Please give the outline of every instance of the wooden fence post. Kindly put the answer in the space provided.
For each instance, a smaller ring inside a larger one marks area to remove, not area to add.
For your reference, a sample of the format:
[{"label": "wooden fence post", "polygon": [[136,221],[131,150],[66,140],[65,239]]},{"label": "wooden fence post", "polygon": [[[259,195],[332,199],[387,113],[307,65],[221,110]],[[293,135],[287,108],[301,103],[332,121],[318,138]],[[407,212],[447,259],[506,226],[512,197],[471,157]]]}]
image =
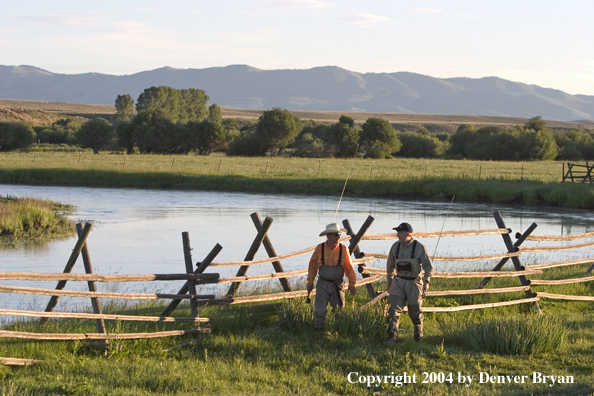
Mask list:
[{"label": "wooden fence post", "polygon": [[[75,264],[78,257],[86,242],[86,239],[88,236],[92,227],[91,223],[87,222],[84,227],[75,246],[67,263],[63,272],[66,273],[70,273],[72,269]],[[53,312],[59,298],[58,296],[52,296],[44,312]],[[63,280],[59,281],[55,289],[57,290],[61,290],[66,286],[67,281]],[[43,324],[47,323],[48,318],[42,318],[40,323]]]},{"label": "wooden fence post", "polygon": [[[197,269],[193,272],[197,274],[203,273],[208,266],[214,259],[222,249],[221,245],[217,243],[215,246],[203,261],[199,263]],[[181,303],[181,299],[173,299],[170,303],[162,313],[161,316],[164,317],[170,316],[171,314],[177,307]],[[189,289],[187,281],[177,294],[186,294]]]},{"label": "wooden fence post", "polygon": [[586,160],[586,176],[584,176],[584,181],[581,183],[585,183],[586,181],[587,178],[589,182],[592,183],[592,169],[594,169],[594,165],[590,166]]},{"label": "wooden fence post", "polygon": [[[528,237],[534,230],[537,226],[537,223],[532,223],[530,227],[520,236],[516,236],[518,239],[513,245],[516,252],[519,247]],[[509,256],[500,260],[500,262],[496,265],[492,271],[499,271],[509,260]],[[477,288],[480,289],[484,288],[488,282],[493,278],[489,277],[485,277],[481,282]]]},{"label": "wooden fence post", "polygon": [[[263,244],[270,258],[278,256],[277,255],[267,235],[263,238]],[[251,214],[252,221],[259,232],[262,224],[259,214],[256,212]],[[289,283],[288,278],[279,278],[282,287],[285,292],[291,292],[292,289]],[[272,262],[274,270],[278,273],[284,272],[282,265],[279,261]]]},{"label": "wooden fence post", "polygon": [[[512,243],[510,235],[508,234],[502,234],[502,237],[507,248],[509,253],[514,253],[519,249]],[[498,226],[498,228],[507,228],[499,211],[494,211],[493,215]],[[519,257],[512,257],[512,262],[516,271],[521,271],[525,269],[521,264]],[[531,284],[523,274],[519,278],[522,286],[528,286]],[[537,295],[530,289],[525,292],[527,298],[531,298]],[[542,313],[539,305],[537,301],[534,303],[537,310],[539,314]]]},{"label": "wooden fence post", "polygon": [[[182,239],[184,258],[186,270],[186,273],[191,274],[193,273],[193,265],[191,253],[191,249],[189,236],[189,232],[182,232]],[[190,298],[191,316],[194,318],[198,317],[198,308],[196,300],[193,297],[191,300]],[[186,283],[188,287],[188,290],[191,295],[196,295],[196,282],[193,280],[188,280]]]},{"label": "wooden fence post", "polygon": [[[255,256],[267,233],[272,223],[273,219],[267,216],[264,221],[247,254],[243,261],[252,261]],[[227,293],[227,298],[231,298],[234,297],[241,282],[235,282],[231,284],[231,285]],[[250,266],[242,265],[238,271],[236,276],[244,276]]]},{"label": "wooden fence post", "polygon": [[[362,238],[369,228],[374,220],[373,216],[368,216],[366,220],[361,227],[358,233],[354,235],[352,228],[348,219],[343,220],[342,224],[346,230],[348,235],[352,237],[350,241],[349,247],[349,251],[353,253],[356,258],[360,258],[364,257],[364,253],[361,252],[358,245]],[[367,284],[366,286],[370,299],[375,298],[378,294],[373,285],[374,284]],[[360,263],[359,268],[360,273],[365,265]],[[369,274],[362,274],[362,278],[366,278],[370,276]]]},{"label": "wooden fence post", "polygon": [[[92,274],[93,272],[92,266],[88,249],[88,243],[85,243],[81,251],[81,255],[84,263],[85,271],[88,274]],[[91,300],[93,310],[95,314],[101,315],[102,311],[99,299],[96,297],[92,297]],[[105,325],[103,319],[96,319],[96,326],[98,334],[106,334]],[[87,281],[89,291],[96,292],[97,290],[96,285],[94,281]],[[77,223],[76,226],[77,233],[79,237],[82,235],[83,228],[82,223]],[[103,340],[102,344],[108,344],[107,340]]]}]

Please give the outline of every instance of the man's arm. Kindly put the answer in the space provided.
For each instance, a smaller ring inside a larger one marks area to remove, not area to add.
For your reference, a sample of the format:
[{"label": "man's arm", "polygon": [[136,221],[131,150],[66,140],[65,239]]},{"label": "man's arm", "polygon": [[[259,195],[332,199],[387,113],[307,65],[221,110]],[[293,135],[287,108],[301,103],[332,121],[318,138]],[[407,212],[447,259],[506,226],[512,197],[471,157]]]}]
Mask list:
[{"label": "man's arm", "polygon": [[430,258],[424,245],[422,245],[423,248],[419,257],[420,262],[422,266],[424,273],[424,282],[429,283],[430,281],[433,270],[433,266]]},{"label": "man's arm", "polygon": [[395,254],[395,246],[397,242],[392,245],[392,246],[389,253],[387,263],[387,290],[389,290],[395,271],[395,259],[396,261]]},{"label": "man's arm", "polygon": [[433,266],[430,258],[424,245],[422,245],[423,247],[421,254],[419,258],[424,272],[424,281],[422,291],[424,299],[425,293],[429,290],[430,286],[430,281],[433,270]]},{"label": "man's arm", "polygon": [[307,289],[310,293],[313,289],[313,283],[319,269],[319,260],[321,253],[321,247],[319,244],[314,251],[311,258],[309,262],[308,270],[307,285]]},{"label": "man's arm", "polygon": [[356,275],[352,264],[352,260],[347,247],[341,244],[340,248],[345,250],[343,251],[344,257],[344,266],[343,266],[345,274],[349,280],[349,284],[348,286],[350,294],[353,296],[356,294],[356,287],[355,289],[356,281]]}]

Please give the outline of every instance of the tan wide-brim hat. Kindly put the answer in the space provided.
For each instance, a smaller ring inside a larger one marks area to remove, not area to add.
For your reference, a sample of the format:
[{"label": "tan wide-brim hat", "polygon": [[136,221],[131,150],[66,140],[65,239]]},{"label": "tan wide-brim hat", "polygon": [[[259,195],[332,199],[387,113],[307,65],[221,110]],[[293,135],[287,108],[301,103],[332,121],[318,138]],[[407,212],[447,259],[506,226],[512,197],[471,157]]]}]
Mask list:
[{"label": "tan wide-brim hat", "polygon": [[346,233],[346,231],[344,228],[340,228],[339,224],[337,223],[332,223],[327,225],[325,230],[321,232],[319,236],[324,236],[328,234],[337,233]]}]

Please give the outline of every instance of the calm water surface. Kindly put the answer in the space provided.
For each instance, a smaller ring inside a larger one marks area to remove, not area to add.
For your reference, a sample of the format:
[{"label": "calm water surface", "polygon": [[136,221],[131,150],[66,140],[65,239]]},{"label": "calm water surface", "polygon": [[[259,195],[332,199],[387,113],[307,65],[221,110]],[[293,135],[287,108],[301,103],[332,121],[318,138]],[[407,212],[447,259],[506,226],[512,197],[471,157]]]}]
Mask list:
[{"label": "calm water surface", "polygon": [[[92,221],[93,228],[87,240],[94,272],[103,274],[185,273],[181,234],[184,230],[189,232],[194,262],[201,261],[218,242],[224,248],[215,261],[243,261],[256,233],[250,214],[258,211],[263,221],[266,215],[274,220],[268,235],[278,255],[306,248],[322,242],[318,234],[334,219],[339,197],[315,197],[188,191],[20,186],[16,185],[0,185],[0,194],[41,198],[76,205],[78,211],[70,217],[76,221]],[[521,233],[534,221],[538,224],[535,234],[565,235],[594,231],[594,213],[590,211],[515,207],[500,205],[416,202],[387,199],[356,199],[345,196],[336,215],[336,223],[348,218],[356,232],[369,214],[375,218],[369,233],[388,233],[403,220],[411,223],[416,231],[464,230],[497,228],[492,215],[493,210],[500,210],[508,228]],[[62,272],[76,241],[75,237],[60,241],[4,246],[0,250],[0,271]],[[505,253],[505,247],[499,235],[492,236],[428,238],[423,240],[430,255],[453,256]],[[182,286],[184,281],[171,282],[132,282],[124,284],[98,283],[99,290],[155,292],[172,292]],[[38,309],[46,304],[49,297],[0,294],[0,308]],[[522,256],[523,263],[548,262],[591,257],[591,250],[587,248],[569,252],[537,253]],[[435,262],[435,270],[473,269],[494,267],[496,260],[483,263],[470,263]],[[363,241],[360,246],[362,251],[387,253],[393,241]],[[300,256],[282,262],[285,270],[301,269],[307,265],[309,256]],[[55,282],[0,281],[1,285],[30,286],[54,288]],[[247,275],[273,272],[271,263],[250,267]],[[223,276],[234,276],[238,267],[213,267],[209,272],[218,272]],[[64,310],[65,305],[82,300],[61,297],[56,310]],[[83,290],[87,284],[81,282],[69,282],[66,288]],[[80,257],[72,272],[85,273]],[[204,286],[202,292],[221,292],[212,286]],[[544,242],[548,246],[580,242]],[[265,250],[261,248],[255,259],[267,257]],[[536,242],[526,242],[524,246],[534,246]],[[377,262],[370,265],[381,266],[386,262]]]}]

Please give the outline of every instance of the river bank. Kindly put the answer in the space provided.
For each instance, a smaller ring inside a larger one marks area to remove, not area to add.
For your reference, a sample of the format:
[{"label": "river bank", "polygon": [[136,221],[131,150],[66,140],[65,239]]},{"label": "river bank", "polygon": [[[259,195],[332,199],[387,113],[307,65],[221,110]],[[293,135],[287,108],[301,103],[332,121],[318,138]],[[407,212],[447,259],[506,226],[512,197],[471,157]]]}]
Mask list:
[{"label": "river bank", "polygon": [[560,183],[564,164],[557,162],[488,162],[457,160],[388,159],[384,160],[352,159],[331,159],[275,158],[251,158],[216,156],[180,156],[108,154],[37,152],[33,153],[4,153],[0,155],[0,183],[10,184],[164,189],[339,196],[346,183],[345,195],[353,197],[393,198],[450,201],[454,195],[457,202],[479,202],[505,204],[536,205],[569,208],[594,209],[594,189],[591,184],[573,183]]}]

